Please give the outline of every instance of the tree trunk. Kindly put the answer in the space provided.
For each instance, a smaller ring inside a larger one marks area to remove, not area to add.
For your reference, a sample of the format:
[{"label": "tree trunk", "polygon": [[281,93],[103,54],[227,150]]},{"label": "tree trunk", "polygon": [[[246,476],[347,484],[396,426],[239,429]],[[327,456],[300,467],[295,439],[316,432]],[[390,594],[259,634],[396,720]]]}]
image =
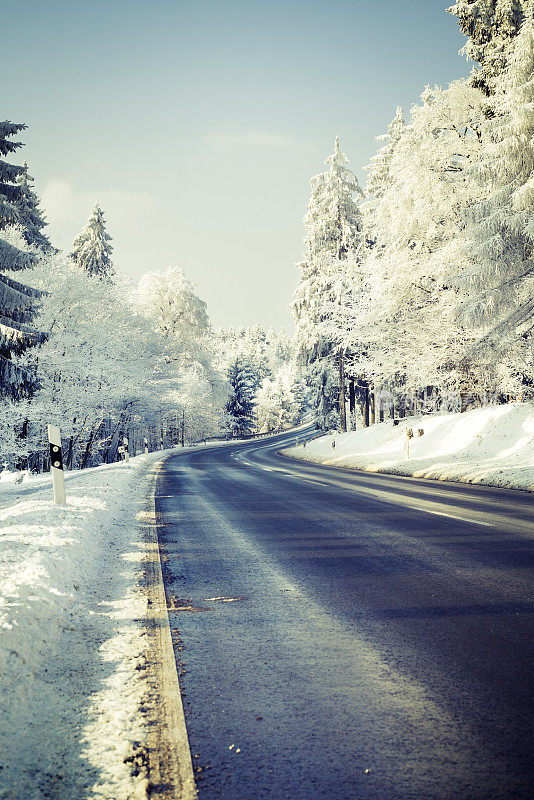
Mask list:
[{"label": "tree trunk", "polygon": [[376,416],[375,411],[376,413],[375,404],[375,396],[374,391],[370,391],[370,423],[371,425],[375,424]]},{"label": "tree trunk", "polygon": [[[110,463],[111,459],[115,457],[116,453],[115,446],[118,446],[118,441],[115,443],[115,438],[124,423],[126,416],[124,412],[121,412],[120,419],[112,433],[111,428],[110,420],[108,420],[104,423],[106,432],[109,430],[109,443],[102,457],[105,463]],[[112,452],[112,447],[115,451],[115,452]]]},{"label": "tree trunk", "polygon": [[369,387],[367,381],[364,381],[364,426],[369,428],[370,420],[370,416],[369,411],[370,413],[369,400]]},{"label": "tree trunk", "polygon": [[339,355],[339,413],[340,429],[343,433],[347,431],[345,400],[345,386],[344,363],[343,350],[340,348]]},{"label": "tree trunk", "polygon": [[349,406],[351,415],[354,413],[356,404],[355,395],[355,382],[352,377],[349,381]]},{"label": "tree trunk", "polygon": [[81,468],[82,469],[86,468],[90,455],[91,449],[95,434],[95,428],[93,427],[90,434],[84,454],[82,459]]}]

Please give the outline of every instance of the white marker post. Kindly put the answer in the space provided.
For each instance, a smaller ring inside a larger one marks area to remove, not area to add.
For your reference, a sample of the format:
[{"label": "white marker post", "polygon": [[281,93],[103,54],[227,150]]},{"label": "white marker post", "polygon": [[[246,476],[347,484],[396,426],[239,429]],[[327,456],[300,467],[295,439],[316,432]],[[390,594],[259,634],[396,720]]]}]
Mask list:
[{"label": "white marker post", "polygon": [[128,446],[129,442],[127,437],[123,437],[124,453],[124,459],[127,464],[129,461],[129,455]]},{"label": "white marker post", "polygon": [[406,431],[405,448],[405,453],[406,459],[409,459],[410,455],[410,441],[414,434],[413,433],[413,429],[409,427]]},{"label": "white marker post", "polygon": [[60,430],[57,426],[48,425],[48,437],[50,448],[50,461],[53,485],[54,497],[55,504],[66,505],[66,494],[64,473],[62,457],[62,450]]},{"label": "white marker post", "polygon": [[145,454],[148,454],[148,439],[146,436],[144,439],[144,450]]}]

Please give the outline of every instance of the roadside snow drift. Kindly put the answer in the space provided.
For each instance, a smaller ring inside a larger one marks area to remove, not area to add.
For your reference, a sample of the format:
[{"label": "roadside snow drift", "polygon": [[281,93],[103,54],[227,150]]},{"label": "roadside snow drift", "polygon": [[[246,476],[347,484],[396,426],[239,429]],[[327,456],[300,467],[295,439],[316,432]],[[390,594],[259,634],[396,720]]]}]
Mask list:
[{"label": "roadside snow drift", "polygon": [[[514,488],[534,490],[534,404],[518,403],[477,409],[461,414],[441,414],[406,417],[396,427],[391,420],[345,434],[331,433],[299,446],[286,449],[283,453],[305,460],[331,465],[358,468],[373,472],[387,472],[411,476],[485,484]],[[407,431],[411,427],[414,436],[409,443],[409,458],[406,454]],[[418,437],[418,429],[424,429],[424,434]]]},{"label": "roadside snow drift", "polygon": [[143,623],[147,604],[140,585],[143,568],[144,549],[136,519],[146,491],[148,467],[162,456],[161,452],[119,463],[67,475],[67,507],[54,506],[50,475],[14,484],[5,473],[0,488],[0,796],[4,800],[120,800],[145,798],[148,783],[145,766],[146,727],[143,714],[146,685],[143,679],[146,645]]}]

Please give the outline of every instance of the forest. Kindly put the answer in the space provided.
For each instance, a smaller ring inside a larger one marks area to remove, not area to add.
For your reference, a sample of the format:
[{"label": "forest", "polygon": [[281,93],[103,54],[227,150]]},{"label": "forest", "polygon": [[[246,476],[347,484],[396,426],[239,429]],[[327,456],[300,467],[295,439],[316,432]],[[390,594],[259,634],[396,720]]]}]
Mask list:
[{"label": "forest", "polygon": [[138,283],[114,270],[112,241],[103,211],[97,203],[69,252],[60,252],[46,234],[46,220],[27,163],[16,163],[25,123],[0,122],[0,454],[5,465],[36,472],[49,469],[46,425],[61,427],[66,468],[79,468],[116,460],[125,437],[132,453],[218,438],[241,437],[290,429],[308,412],[321,428],[345,430],[418,411],[463,410],[476,405],[533,399],[534,15],[532,0],[504,0],[484,3],[460,0],[450,8],[466,37],[464,53],[475,63],[470,78],[453,81],[447,88],[425,86],[420,101],[405,114],[399,106],[386,133],[378,136],[379,148],[368,166],[366,187],[361,188],[337,137],[322,172],[311,179],[311,195],[305,218],[304,252],[293,302],[295,335],[260,327],[214,330],[205,303],[179,266],[145,273]]}]

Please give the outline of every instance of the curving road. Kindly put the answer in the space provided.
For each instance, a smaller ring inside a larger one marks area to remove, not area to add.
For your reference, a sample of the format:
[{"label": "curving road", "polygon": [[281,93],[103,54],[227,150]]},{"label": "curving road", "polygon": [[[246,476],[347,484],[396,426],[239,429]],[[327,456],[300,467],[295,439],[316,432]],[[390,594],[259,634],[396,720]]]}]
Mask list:
[{"label": "curving road", "polygon": [[159,478],[156,495],[167,594],[200,800],[454,800],[531,800],[534,796],[534,693],[533,689],[534,611],[534,505],[528,493],[359,472],[293,461],[276,453],[296,435],[180,454],[168,460]]}]

